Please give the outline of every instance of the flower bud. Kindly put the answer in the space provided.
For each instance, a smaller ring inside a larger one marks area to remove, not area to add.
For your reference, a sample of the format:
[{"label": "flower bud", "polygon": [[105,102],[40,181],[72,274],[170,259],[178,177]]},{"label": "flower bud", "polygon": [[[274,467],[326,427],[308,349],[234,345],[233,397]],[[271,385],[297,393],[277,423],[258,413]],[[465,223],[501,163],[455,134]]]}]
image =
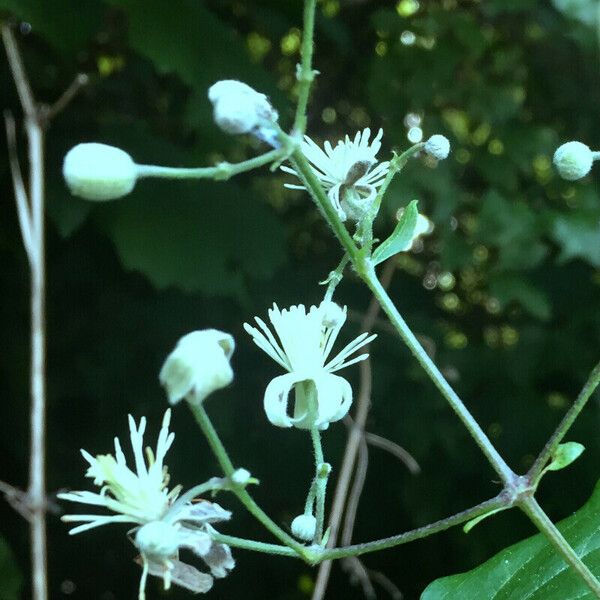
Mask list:
[{"label": "flower bud", "polygon": [[160,382],[166,390],[169,402],[174,405],[184,398],[193,403],[200,403],[211,393],[230,384],[233,379],[233,372],[229,362],[235,346],[233,336],[217,330],[210,329],[190,333],[180,339],[175,348],[169,355],[164,363],[159,375]]},{"label": "flower bud", "polygon": [[174,526],[168,523],[161,521],[154,521],[146,524],[139,528],[135,535],[135,544],[142,554],[153,557],[168,558],[176,554],[179,546],[179,536],[178,529]]},{"label": "flower bud", "polygon": [[438,160],[443,160],[448,157],[450,150],[450,142],[444,135],[437,134],[430,137],[425,144],[424,149],[429,155]]},{"label": "flower bud", "polygon": [[303,514],[294,518],[291,525],[291,530],[294,536],[304,541],[313,541],[316,531],[316,518],[312,515]]},{"label": "flower bud", "polygon": [[247,484],[250,482],[251,476],[250,472],[243,468],[239,468],[235,470],[231,477],[231,480],[234,484],[242,486]]},{"label": "flower bud", "polygon": [[577,141],[572,141],[562,145],[555,151],[553,159],[554,164],[561,178],[570,181],[574,181],[582,178],[590,172],[593,161],[593,153],[587,145]]},{"label": "flower bud", "polygon": [[320,306],[323,312],[323,316],[322,321],[324,326],[328,328],[334,328],[344,323],[346,319],[346,311],[343,309],[333,301],[323,301]]},{"label": "flower bud", "polygon": [[63,176],[72,194],[88,200],[104,201],[119,198],[128,194],[133,190],[137,177],[137,168],[130,155],[118,148],[100,143],[83,143],[77,145],[70,150],[65,157],[63,165]]},{"label": "flower bud", "polygon": [[223,80],[214,84],[208,91],[208,97],[214,108],[213,116],[216,123],[224,132],[231,134],[242,134],[262,130],[261,124],[265,122],[276,122],[279,114],[273,108],[265,95],[258,92],[249,86],[241,82],[233,80]]}]

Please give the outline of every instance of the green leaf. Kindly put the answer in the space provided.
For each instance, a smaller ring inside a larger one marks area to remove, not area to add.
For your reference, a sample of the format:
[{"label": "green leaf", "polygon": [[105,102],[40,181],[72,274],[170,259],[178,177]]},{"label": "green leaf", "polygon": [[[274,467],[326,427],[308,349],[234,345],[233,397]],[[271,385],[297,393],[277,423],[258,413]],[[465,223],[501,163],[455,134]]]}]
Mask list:
[{"label": "green leaf", "polygon": [[550,302],[546,294],[541,290],[526,279],[516,274],[508,273],[501,273],[492,278],[489,285],[490,292],[498,301],[502,309],[512,302],[517,302],[533,316],[541,320],[546,320],[550,318],[552,310]]},{"label": "green leaf", "polygon": [[22,576],[10,547],[4,538],[0,536],[0,600],[17,600],[21,597],[22,583]]},{"label": "green leaf", "polygon": [[560,262],[566,262],[574,258],[582,258],[595,267],[600,267],[600,227],[597,213],[585,214],[578,213],[566,215],[560,215],[555,218],[551,234],[555,241],[563,248],[559,258]]},{"label": "green leaf", "polygon": [[566,467],[576,460],[583,452],[585,448],[582,444],[575,442],[567,442],[559,445],[552,457],[552,462],[543,470],[557,471]]},{"label": "green leaf", "polygon": [[206,94],[209,86],[221,79],[240,79],[271,97],[275,105],[283,110],[287,104],[273,77],[262,67],[252,63],[242,37],[196,0],[182,0],[177,3],[176,8],[165,4],[163,0],[107,0],[111,4],[121,8],[127,13],[129,45],[137,52],[151,61],[160,73],[175,74],[194,90],[188,106],[188,116],[194,124],[205,121],[211,110]]},{"label": "green leaf", "polygon": [[0,10],[8,11],[21,20],[30,24],[34,33],[42,34],[50,44],[66,55],[73,55],[87,44],[102,22],[103,5],[97,0],[77,0],[76,10],[67,4],[59,6],[52,2],[41,2],[37,0],[0,0]]},{"label": "green leaf", "polygon": [[186,291],[199,291],[209,295],[231,295],[241,297],[245,292],[244,278],[267,279],[285,262],[283,231],[276,217],[249,192],[231,182],[219,183],[204,181],[196,183],[153,181],[141,181],[133,194],[123,199],[97,208],[94,214],[113,241],[125,268],[141,272],[159,289],[174,286]]},{"label": "green leaf", "polygon": [[501,507],[488,512],[478,516],[472,519],[466,523],[463,527],[463,532],[467,534],[478,524],[482,521],[491,516],[506,509],[507,508]]},{"label": "green leaf", "polygon": [[374,265],[378,264],[398,253],[409,249],[417,226],[418,210],[417,211],[418,201],[414,199],[403,212],[391,236],[379,245],[373,253],[373,261]]},{"label": "green leaf", "polygon": [[592,26],[596,24],[598,8],[597,5],[597,0],[552,0],[552,3],[556,9],[563,13],[567,17],[578,20],[584,24]]},{"label": "green leaf", "polygon": [[[468,572],[439,579],[428,586],[421,596],[421,600],[520,600],[592,600],[594,595],[569,568],[561,557],[542,535],[538,534],[503,550],[485,563]],[[597,484],[591,499],[572,516],[560,522],[558,528],[577,553],[596,576],[600,576],[600,529],[598,525],[600,518],[600,484]]]}]

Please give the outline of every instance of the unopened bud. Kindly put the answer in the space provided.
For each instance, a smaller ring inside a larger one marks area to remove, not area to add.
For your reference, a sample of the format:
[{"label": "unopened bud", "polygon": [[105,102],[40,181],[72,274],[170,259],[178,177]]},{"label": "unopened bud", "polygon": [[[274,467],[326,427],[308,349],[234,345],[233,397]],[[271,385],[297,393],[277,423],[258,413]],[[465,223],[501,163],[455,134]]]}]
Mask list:
[{"label": "unopened bud", "polygon": [[100,143],[82,143],[72,148],[65,157],[63,165],[63,176],[72,194],[88,200],[103,201],[119,198],[128,194],[132,191],[136,183],[137,175],[137,168],[130,155],[118,148]]},{"label": "unopened bud", "polygon": [[171,404],[175,404],[184,398],[193,403],[200,403],[211,393],[230,384],[233,379],[233,371],[229,362],[235,347],[234,339],[231,335],[214,329],[191,332],[180,339],[175,348],[168,356],[159,374],[160,381],[167,391],[168,399]]},{"label": "unopened bud", "polygon": [[304,541],[311,541],[314,539],[316,531],[316,518],[312,515],[303,514],[294,518],[291,525],[291,530],[294,536]]},{"label": "unopened bud", "polygon": [[265,122],[276,122],[279,114],[274,110],[266,96],[256,91],[245,83],[234,80],[223,80],[214,84],[208,91],[208,97],[214,108],[213,116],[216,123],[224,132],[231,134],[243,134],[262,130]]},{"label": "unopened bud", "polygon": [[240,468],[236,470],[231,476],[231,480],[234,484],[242,486],[247,484],[250,482],[251,476],[250,472],[244,468]]},{"label": "unopened bud", "polygon": [[447,158],[450,152],[450,142],[444,135],[437,134],[430,137],[425,144],[424,149],[429,155],[438,160],[443,160]]},{"label": "unopened bud", "polygon": [[154,521],[144,525],[137,530],[135,537],[135,544],[142,554],[153,557],[168,558],[176,554],[179,544],[179,539],[177,527],[162,521]]},{"label": "unopened bud", "polygon": [[333,301],[327,300],[321,303],[320,307],[323,312],[322,322],[325,327],[330,328],[334,328],[343,324],[346,318],[346,311]]},{"label": "unopened bud", "polygon": [[554,164],[561,178],[570,181],[574,181],[582,178],[590,172],[593,161],[593,153],[587,145],[577,141],[571,141],[562,145],[555,151],[553,159]]}]

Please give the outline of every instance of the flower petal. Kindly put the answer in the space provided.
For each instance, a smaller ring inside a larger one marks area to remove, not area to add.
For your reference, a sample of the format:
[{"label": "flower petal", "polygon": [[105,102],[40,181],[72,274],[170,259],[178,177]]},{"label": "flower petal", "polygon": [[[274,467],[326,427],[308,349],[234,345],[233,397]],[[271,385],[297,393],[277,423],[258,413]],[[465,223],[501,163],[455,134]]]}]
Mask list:
[{"label": "flower petal", "polygon": [[340,420],[347,414],[352,402],[353,393],[350,385],[347,380],[339,376],[334,375],[327,373],[315,377],[314,381],[317,391],[318,415],[316,426],[320,429],[326,429],[330,423]]},{"label": "flower petal", "polygon": [[265,391],[264,400],[264,407],[267,417],[272,424],[276,426],[288,428],[296,424],[301,418],[291,418],[288,414],[288,400],[290,391],[294,384],[306,379],[306,377],[297,373],[289,373],[275,378],[270,382]]}]

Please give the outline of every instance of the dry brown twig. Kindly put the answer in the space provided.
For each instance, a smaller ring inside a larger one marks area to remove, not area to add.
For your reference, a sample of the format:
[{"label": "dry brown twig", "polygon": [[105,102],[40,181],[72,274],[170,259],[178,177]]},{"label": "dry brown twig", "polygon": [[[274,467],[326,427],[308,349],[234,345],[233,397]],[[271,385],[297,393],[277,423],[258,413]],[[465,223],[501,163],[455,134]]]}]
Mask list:
[{"label": "dry brown twig", "polygon": [[18,157],[15,119],[9,111],[4,112],[10,166],[20,230],[29,265],[31,298],[30,303],[31,332],[30,367],[30,389],[31,399],[30,422],[30,450],[29,481],[26,493],[4,482],[0,489],[9,503],[30,522],[32,577],[32,599],[37,600],[48,600],[47,571],[46,512],[48,508],[45,471],[46,455],[46,384],[45,259],[44,210],[45,201],[44,148],[44,137],[51,120],[63,110],[87,81],[87,76],[79,75],[60,98],[51,106],[36,102],[11,25],[3,22],[1,33],[8,61],[24,115],[24,123],[28,146],[28,186],[24,181]]},{"label": "dry brown twig", "polygon": [[[330,517],[328,547],[333,547],[337,542],[340,527],[344,518],[342,537],[344,545],[351,543],[356,513],[368,465],[368,452],[367,443],[371,443],[390,452],[397,457],[415,474],[420,471],[418,464],[408,452],[395,443],[376,435],[364,431],[370,406],[372,377],[370,358],[360,363],[360,381],[354,419],[346,417],[344,421],[348,428],[348,437],[341,468],[334,495]],[[342,561],[343,566],[351,573],[351,577],[359,581],[367,598],[375,598],[375,593],[369,572],[357,557]],[[320,566],[311,600],[324,600],[333,561],[323,561]],[[361,331],[370,331],[377,320],[380,308],[377,300],[373,297],[361,322]],[[382,285],[387,288],[390,284],[396,267],[395,260],[389,259],[383,269],[381,279]],[[373,578],[388,590],[397,589],[392,585],[383,585],[382,576]],[[352,490],[349,486],[354,478]],[[384,576],[386,582],[390,583]]]}]

